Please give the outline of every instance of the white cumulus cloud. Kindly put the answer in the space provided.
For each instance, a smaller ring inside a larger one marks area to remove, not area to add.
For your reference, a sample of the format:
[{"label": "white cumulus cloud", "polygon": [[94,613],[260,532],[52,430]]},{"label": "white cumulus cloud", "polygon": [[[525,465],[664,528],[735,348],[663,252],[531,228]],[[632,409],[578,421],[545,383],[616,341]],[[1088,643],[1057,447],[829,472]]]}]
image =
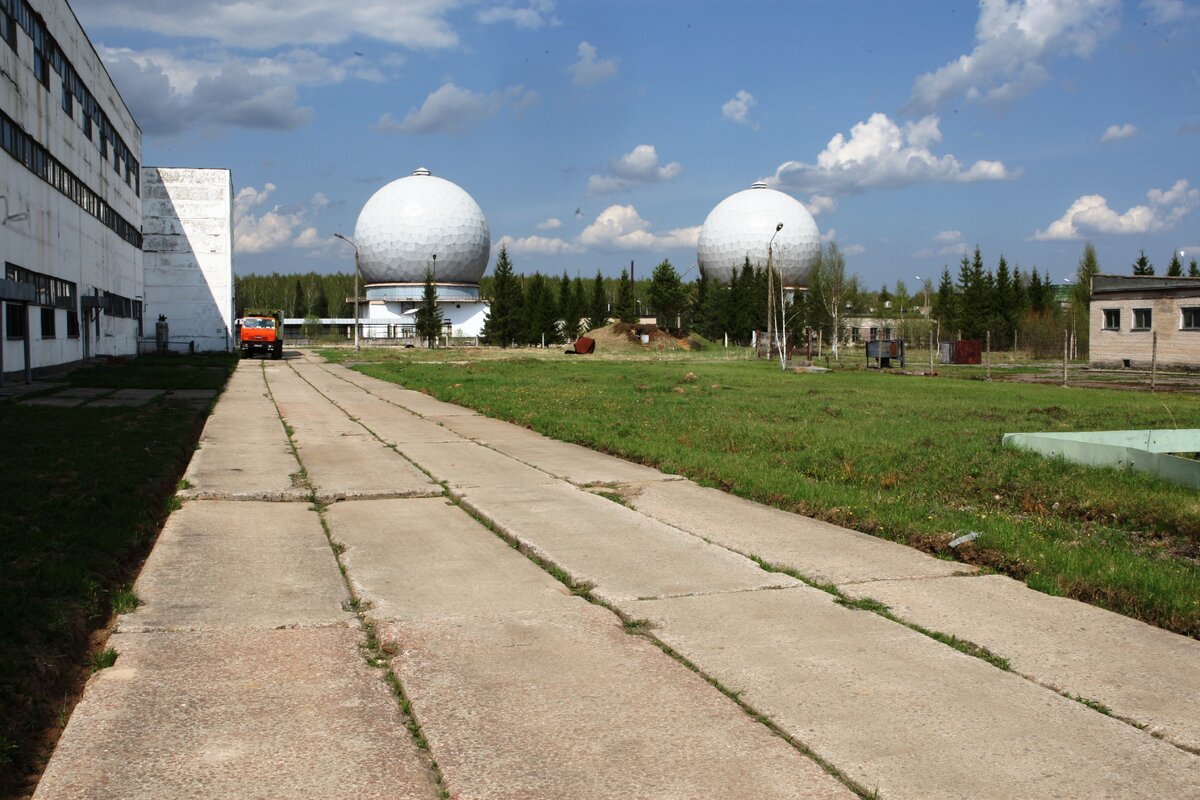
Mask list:
[{"label": "white cumulus cloud", "polygon": [[701,226],[675,229],[660,233],[651,232],[651,224],[640,216],[633,205],[612,205],[605,209],[579,236],[579,243],[588,248],[613,250],[672,248],[695,248]]},{"label": "white cumulus cloud", "polygon": [[461,133],[477,126],[506,107],[521,111],[537,103],[539,99],[537,92],[525,89],[522,85],[509,86],[505,90],[490,93],[474,92],[463,88],[452,82],[447,82],[427,96],[421,107],[410,111],[403,119],[398,121],[389,113],[385,113],[376,124],[377,129],[386,132],[417,134],[442,133]]},{"label": "white cumulus cloud", "polygon": [[853,256],[860,255],[866,252],[866,247],[860,244],[850,244],[840,249],[845,256]]},{"label": "white cumulus cloud", "polygon": [[536,225],[537,229],[542,230],[556,230],[562,227],[563,223],[560,219],[552,217],[540,222]]},{"label": "white cumulus cloud", "polygon": [[912,113],[927,113],[956,97],[1002,103],[1027,94],[1049,77],[1045,64],[1054,58],[1067,55],[1086,58],[1117,28],[1120,0],[980,0],[980,15],[976,24],[976,44],[972,51],[931,72],[916,78],[907,107]]},{"label": "white cumulus cloud", "polygon": [[808,202],[803,204],[811,215],[815,217],[822,213],[836,211],[837,203],[837,199],[827,195],[812,194]]},{"label": "white cumulus cloud", "polygon": [[1134,124],[1127,124],[1121,125],[1111,125],[1105,130],[1100,139],[1100,143],[1105,143],[1127,139],[1132,137],[1138,132],[1138,128]]},{"label": "white cumulus cloud", "polygon": [[562,24],[554,14],[555,6],[554,0],[531,0],[524,6],[507,4],[497,5],[480,10],[476,15],[477,21],[484,24],[493,24],[503,22],[512,22],[516,27],[530,30],[536,30],[548,25],[556,27]]},{"label": "white cumulus cloud", "polygon": [[568,241],[558,237],[532,236],[517,238],[505,234],[494,244],[497,249],[502,246],[507,248],[508,252],[515,255],[523,254],[546,255],[555,256],[565,254],[575,254],[584,252],[584,248],[577,243]]},{"label": "white cumulus cloud", "polygon": [[753,95],[745,90],[739,90],[735,96],[722,105],[722,116],[736,123],[749,126],[757,130],[759,124],[751,122],[748,118],[749,111],[757,102]]},{"label": "white cumulus cloud", "polygon": [[343,43],[352,37],[359,36],[419,50],[449,49],[459,44],[458,34],[445,18],[461,4],[460,0],[362,0],[349,4],[336,0],[190,0],[184,4],[175,0],[72,0],[71,5],[87,29],[120,28],[148,31],[170,37],[213,40],[221,45],[249,49],[267,49],[293,44],[330,45]]},{"label": "white cumulus cloud", "polygon": [[1016,175],[1001,162],[980,160],[966,168],[952,155],[937,156],[928,148],[941,140],[938,117],[932,115],[901,125],[879,112],[853,126],[848,137],[841,133],[835,135],[813,163],[789,161],[779,166],[768,183],[777,188],[795,192],[815,192],[828,195],[851,194],[874,188],[896,188],[915,184],[955,182],[960,183],[1010,179]]},{"label": "white cumulus cloud", "polygon": [[1157,24],[1169,24],[1200,16],[1200,8],[1190,6],[1181,0],[1144,0],[1139,6],[1147,11],[1151,21]]},{"label": "white cumulus cloud", "polygon": [[1092,235],[1111,234],[1119,235],[1153,233],[1171,228],[1200,204],[1200,190],[1190,188],[1188,181],[1180,179],[1168,190],[1152,189],[1147,194],[1147,203],[1134,206],[1121,214],[1109,207],[1107,199],[1100,195],[1085,195],[1074,201],[1061,218],[1053,222],[1044,230],[1037,231],[1032,238],[1042,241],[1064,241],[1079,240]]},{"label": "white cumulus cloud", "polygon": [[245,187],[238,191],[234,200],[234,245],[236,251],[244,253],[259,253],[291,247],[308,250],[324,250],[330,246],[331,237],[321,236],[311,222],[317,213],[329,205],[328,199],[321,193],[317,193],[306,204],[290,207],[275,205],[264,211],[258,211],[276,192],[277,186],[269,181],[260,189]]},{"label": "white cumulus cloud", "polygon": [[962,241],[962,235],[961,231],[955,230],[945,230],[940,232],[933,237],[934,241],[941,243],[956,243]]},{"label": "white cumulus cloud", "polygon": [[667,181],[679,176],[684,169],[677,161],[661,166],[656,148],[652,145],[642,144],[610,163],[610,175],[592,175],[588,182],[588,193],[593,195],[611,193],[627,189],[640,184]]},{"label": "white cumulus cloud", "polygon": [[576,85],[584,86],[596,84],[617,75],[617,65],[615,59],[597,59],[598,52],[596,48],[587,41],[582,41],[578,47],[579,60],[567,68],[572,73],[572,82]]}]

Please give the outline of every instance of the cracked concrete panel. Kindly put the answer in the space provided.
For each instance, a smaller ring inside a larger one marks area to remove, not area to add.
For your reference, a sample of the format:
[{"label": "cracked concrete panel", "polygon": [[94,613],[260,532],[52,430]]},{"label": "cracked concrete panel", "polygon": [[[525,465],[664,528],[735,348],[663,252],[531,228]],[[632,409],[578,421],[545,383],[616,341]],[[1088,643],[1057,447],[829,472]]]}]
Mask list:
[{"label": "cracked concrete panel", "polygon": [[407,442],[398,446],[402,453],[431,474],[437,480],[444,482],[452,488],[511,485],[526,486],[560,481],[552,476],[487,447],[470,441],[460,440],[456,442]]},{"label": "cracked concrete panel", "polygon": [[476,415],[434,418],[447,428],[467,438],[478,442],[554,476],[579,485],[646,481],[677,480],[678,476],[663,473],[658,470],[601,453],[582,446],[558,441],[511,423]]},{"label": "cracked concrete panel", "polygon": [[281,427],[278,432],[284,442],[239,444],[201,440],[200,447],[193,455],[183,478],[189,487],[178,492],[181,497],[189,499],[267,500],[276,501],[298,501],[308,498],[308,489],[297,483],[300,466],[287,443]]},{"label": "cracked concrete panel", "polygon": [[332,539],[346,548],[341,557],[356,596],[368,603],[368,617],[378,622],[499,614],[563,608],[569,595],[567,588],[445,498],[397,500],[370,500],[332,505],[326,513]]},{"label": "cracked concrete panel", "polygon": [[772,508],[687,481],[639,485],[628,499],[632,507],[645,514],[746,555],[755,555],[774,565],[792,569],[814,581],[838,585],[873,580],[943,576],[976,572],[973,566],[938,559],[903,545],[799,515]]},{"label": "cracked concrete panel", "polygon": [[377,440],[354,437],[348,437],[338,441],[326,441],[297,445],[297,454],[307,473],[308,478],[318,499],[328,501],[363,498],[402,497],[425,497],[441,495],[444,490],[396,452]]},{"label": "cracked concrete panel", "polygon": [[977,577],[867,583],[846,588],[851,597],[868,597],[886,604],[902,619],[975,642],[1007,658],[1015,671],[1056,690],[1101,703],[1119,717],[1147,727],[1148,732],[1194,752],[1200,752],[1200,691],[1181,690],[1185,687],[1200,689],[1200,642],[1075,600],[1045,595],[1002,575],[989,575]]},{"label": "cracked concrete panel", "polygon": [[577,582],[593,583],[597,596],[609,601],[710,592],[725,592],[798,585],[797,580],[778,573],[768,573],[744,557],[649,518],[622,505],[568,484],[559,482],[536,485],[488,486],[457,491],[464,505],[540,557],[565,571]]},{"label": "cracked concrete panel", "polygon": [[476,411],[449,403],[443,402],[417,391],[406,389],[399,385],[373,378],[338,365],[321,365],[325,370],[336,377],[340,377],[386,400],[424,417],[437,417],[471,415],[476,415]]},{"label": "cracked concrete panel", "polygon": [[108,642],[119,654],[116,664],[91,677],[34,795],[37,800],[120,798],[124,800],[184,800],[198,797],[248,800],[374,798],[392,800],[433,800],[439,796],[423,755],[415,747],[379,670],[368,668],[360,653],[361,631],[340,628],[327,629],[115,634]]},{"label": "cracked concrete panel", "polygon": [[300,504],[208,501],[187,502],[169,518],[134,587],[143,605],[119,619],[120,631],[198,629],[307,627],[356,624],[355,618],[342,609],[349,598],[317,513]]},{"label": "cracked concrete panel", "polygon": [[405,688],[451,797],[468,800],[532,798],[698,800],[831,798],[853,799],[852,793],[814,763],[751,718],[702,679],[640,637],[628,635],[611,613],[571,597],[564,612],[429,620],[401,625],[394,646],[399,648],[392,667]]},{"label": "cracked concrete panel", "polygon": [[873,613],[843,608],[829,594],[806,588],[636,602],[630,613],[651,620],[653,634],[862,786],[894,800],[955,800],[968,797],[996,800],[1189,797],[1200,787],[1200,759],[1130,726]]}]

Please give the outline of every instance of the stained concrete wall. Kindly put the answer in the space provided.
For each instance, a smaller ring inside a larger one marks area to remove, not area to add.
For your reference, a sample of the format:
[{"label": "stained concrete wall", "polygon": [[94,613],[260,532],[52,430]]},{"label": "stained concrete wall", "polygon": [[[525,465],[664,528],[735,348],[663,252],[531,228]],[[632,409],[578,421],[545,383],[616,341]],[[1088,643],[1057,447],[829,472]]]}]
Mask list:
[{"label": "stained concrete wall", "polygon": [[172,350],[177,350],[194,341],[197,351],[226,351],[232,348],[232,325],[234,317],[233,244],[233,188],[229,169],[192,169],[147,167],[142,170],[142,219],[147,329],[150,334],[160,314],[167,317]]},{"label": "stained concrete wall", "polygon": [[[0,246],[0,261],[76,284],[76,314],[81,295],[110,292],[135,301],[143,295],[140,251],[6,151],[0,150]],[[135,229],[140,226],[141,207],[133,179],[126,183],[124,162],[116,172],[112,148],[101,155],[99,131],[94,124],[90,136],[85,133],[81,104],[73,99],[70,112],[63,109],[63,77],[50,67],[47,87],[34,76],[34,46],[28,33],[17,26],[15,50],[0,41],[0,109]],[[65,0],[47,0],[35,4],[48,29],[135,159],[141,161],[141,133],[83,29]],[[54,337],[42,336],[40,305],[30,306],[31,360],[35,369],[76,361],[86,355],[129,355],[137,350],[137,320],[99,313],[88,325],[80,312],[80,336],[68,336],[68,309],[56,307]],[[8,373],[23,367],[22,340],[8,340],[0,328],[4,370]]]}]

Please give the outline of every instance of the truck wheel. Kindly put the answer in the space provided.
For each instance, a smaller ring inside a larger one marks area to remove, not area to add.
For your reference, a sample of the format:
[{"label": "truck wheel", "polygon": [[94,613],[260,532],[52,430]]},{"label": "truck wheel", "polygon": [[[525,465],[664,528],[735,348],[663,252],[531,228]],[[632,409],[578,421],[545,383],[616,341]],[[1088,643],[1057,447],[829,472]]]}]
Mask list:
[{"label": "truck wheel", "polygon": [[282,358],[283,352],[282,342],[277,341],[274,345],[272,352],[272,360],[278,360]]}]

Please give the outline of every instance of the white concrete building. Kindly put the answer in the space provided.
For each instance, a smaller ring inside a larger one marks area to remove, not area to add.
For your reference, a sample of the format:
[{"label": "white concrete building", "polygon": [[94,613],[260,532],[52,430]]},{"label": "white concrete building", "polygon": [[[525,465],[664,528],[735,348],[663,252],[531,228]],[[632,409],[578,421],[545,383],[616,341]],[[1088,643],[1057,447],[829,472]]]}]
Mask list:
[{"label": "white concrete building", "polygon": [[147,167],[142,170],[142,217],[146,328],[165,315],[169,328],[169,346],[172,351],[226,351],[231,349],[234,316],[233,239],[233,186],[229,169],[175,169]]},{"label": "white concrete building", "polygon": [[135,353],[142,323],[143,286],[140,182],[141,132],[70,7],[62,0],[0,0],[0,133],[0,253],[6,269],[0,291],[4,338],[0,345],[3,372],[24,370],[26,347],[32,369],[72,362],[88,356]]}]

